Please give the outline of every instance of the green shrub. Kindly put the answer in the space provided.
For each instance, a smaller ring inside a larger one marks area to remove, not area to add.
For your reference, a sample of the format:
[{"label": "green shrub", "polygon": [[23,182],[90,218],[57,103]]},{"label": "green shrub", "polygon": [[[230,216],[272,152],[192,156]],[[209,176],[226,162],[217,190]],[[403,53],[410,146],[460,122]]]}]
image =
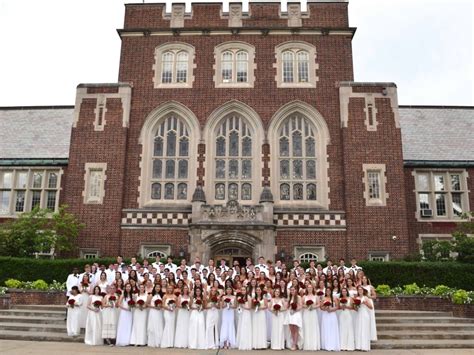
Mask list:
[{"label": "green shrub", "polygon": [[7,291],[8,288],[6,287],[0,287],[0,295],[5,295]]},{"label": "green shrub", "polygon": [[404,287],[403,293],[406,295],[417,295],[421,293],[420,291],[420,287],[415,283],[410,284],[406,285]]},{"label": "green shrub", "polygon": [[62,283],[55,280],[54,279],[52,283],[48,285],[48,290],[51,291],[62,291],[66,290],[66,283],[64,282]]},{"label": "green shrub", "polygon": [[376,289],[376,293],[381,296],[387,296],[391,295],[391,291],[390,286],[382,284],[380,285],[378,285]]},{"label": "green shrub", "polygon": [[452,294],[452,299],[453,303],[458,304],[464,304],[468,303],[469,297],[469,293],[465,290],[461,289],[456,291]]},{"label": "green shrub", "polygon": [[48,285],[44,280],[40,279],[36,280],[37,281],[32,282],[32,288],[36,290],[46,290],[48,289]]},{"label": "green shrub", "polygon": [[20,281],[15,279],[9,279],[5,281],[5,283],[6,287],[11,288],[21,288],[23,283],[23,282]]},{"label": "green shrub", "polygon": [[444,285],[439,285],[435,287],[433,291],[433,295],[447,297],[445,296],[449,296],[453,291],[452,289]]}]

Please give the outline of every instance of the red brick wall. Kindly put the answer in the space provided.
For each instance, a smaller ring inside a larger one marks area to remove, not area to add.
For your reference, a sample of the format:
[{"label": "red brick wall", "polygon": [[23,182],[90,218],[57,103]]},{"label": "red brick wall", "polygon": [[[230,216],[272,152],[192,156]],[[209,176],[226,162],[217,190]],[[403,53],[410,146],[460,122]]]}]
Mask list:
[{"label": "red brick wall", "polygon": [[184,251],[187,252],[187,245],[189,244],[188,229],[168,228],[166,229],[126,229],[122,230],[122,251],[123,255],[131,256],[136,255],[140,248],[140,244],[145,243],[172,245],[171,255],[179,255],[180,248],[183,247]]},{"label": "red brick wall", "polygon": [[7,309],[14,305],[61,305],[66,304],[66,297],[64,292],[51,292],[31,290],[18,290],[10,289],[6,295],[0,296],[0,309]]}]

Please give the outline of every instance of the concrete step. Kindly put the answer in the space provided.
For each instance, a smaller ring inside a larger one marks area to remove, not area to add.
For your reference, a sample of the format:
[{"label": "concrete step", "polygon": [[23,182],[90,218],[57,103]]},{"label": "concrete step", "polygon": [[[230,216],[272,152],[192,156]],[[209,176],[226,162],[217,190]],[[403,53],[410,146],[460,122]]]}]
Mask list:
[{"label": "concrete step", "polygon": [[452,312],[437,312],[417,311],[413,311],[393,310],[377,310],[375,311],[376,317],[420,317],[418,318],[425,317],[453,317],[453,316]]},{"label": "concrete step", "polygon": [[40,341],[63,342],[84,342],[84,336],[73,337],[68,337],[65,331],[63,334],[58,333],[40,332],[29,332],[6,330],[2,330],[0,333],[0,339],[18,340],[29,341]]},{"label": "concrete step", "polygon": [[0,316],[0,323],[8,323],[12,322],[17,323],[22,323],[45,324],[52,324],[63,325],[65,328],[66,321],[62,318],[40,317],[17,316]]},{"label": "concrete step", "polygon": [[[412,339],[408,341],[406,340],[380,340],[374,343],[372,343],[371,348],[374,349],[455,349],[470,348],[474,348],[474,339],[464,340],[454,339],[456,340],[416,340]],[[448,350],[447,353],[451,353]],[[452,354],[456,354],[453,351]]]},{"label": "concrete step", "polygon": [[433,340],[466,339],[474,339],[474,331],[445,331],[443,328],[439,331],[415,331],[417,332],[403,330],[397,331],[379,331],[377,334],[379,340],[405,340],[410,341],[414,339],[420,339]]},{"label": "concrete step", "polygon": [[9,322],[5,322],[0,324],[0,333],[4,330],[18,331],[27,332],[39,332],[58,333],[62,333],[62,334],[66,333],[66,324],[53,324],[45,323],[41,324],[37,323],[21,323]]},{"label": "concrete step", "polygon": [[43,311],[65,311],[66,307],[66,305],[65,307],[66,302],[64,302],[64,305],[15,305],[10,308],[13,310],[24,310]]},{"label": "concrete step", "polygon": [[394,317],[376,317],[377,324],[400,323],[444,323],[444,324],[448,323],[452,323],[461,324],[459,323],[468,324],[474,324],[474,319],[468,318],[443,317],[395,317]]},{"label": "concrete step", "polygon": [[66,310],[60,311],[48,311],[34,310],[10,309],[8,310],[0,310],[0,316],[18,316],[37,317],[41,317],[60,318],[64,319],[66,315]]},{"label": "concrete step", "polygon": [[424,331],[438,332],[449,331],[474,331],[474,325],[468,323],[464,324],[446,323],[448,324],[438,323],[410,323],[406,324],[377,324],[377,331],[397,331],[404,330],[413,332]]}]

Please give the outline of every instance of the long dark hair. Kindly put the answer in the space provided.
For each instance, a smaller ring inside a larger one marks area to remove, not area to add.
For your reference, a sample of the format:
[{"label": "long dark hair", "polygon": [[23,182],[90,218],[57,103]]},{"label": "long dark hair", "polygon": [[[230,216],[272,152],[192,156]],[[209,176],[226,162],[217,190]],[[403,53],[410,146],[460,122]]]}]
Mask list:
[{"label": "long dark hair", "polygon": [[[123,295],[124,299],[130,299],[132,298],[133,290],[132,285],[130,283],[126,283],[124,286]],[[127,291],[127,286],[129,285],[130,287],[130,292]]]}]

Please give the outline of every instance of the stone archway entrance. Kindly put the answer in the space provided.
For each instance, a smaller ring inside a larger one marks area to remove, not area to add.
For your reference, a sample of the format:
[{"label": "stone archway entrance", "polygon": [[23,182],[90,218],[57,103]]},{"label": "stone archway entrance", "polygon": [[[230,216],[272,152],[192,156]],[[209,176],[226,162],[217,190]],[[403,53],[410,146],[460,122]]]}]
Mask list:
[{"label": "stone archway entrance", "polygon": [[239,246],[234,245],[230,245],[225,247],[211,251],[211,257],[215,260],[217,265],[219,264],[219,260],[223,259],[226,260],[227,265],[229,266],[233,265],[235,261],[238,261],[241,266],[245,265],[246,259],[253,256],[253,251],[248,249],[243,248]]}]

